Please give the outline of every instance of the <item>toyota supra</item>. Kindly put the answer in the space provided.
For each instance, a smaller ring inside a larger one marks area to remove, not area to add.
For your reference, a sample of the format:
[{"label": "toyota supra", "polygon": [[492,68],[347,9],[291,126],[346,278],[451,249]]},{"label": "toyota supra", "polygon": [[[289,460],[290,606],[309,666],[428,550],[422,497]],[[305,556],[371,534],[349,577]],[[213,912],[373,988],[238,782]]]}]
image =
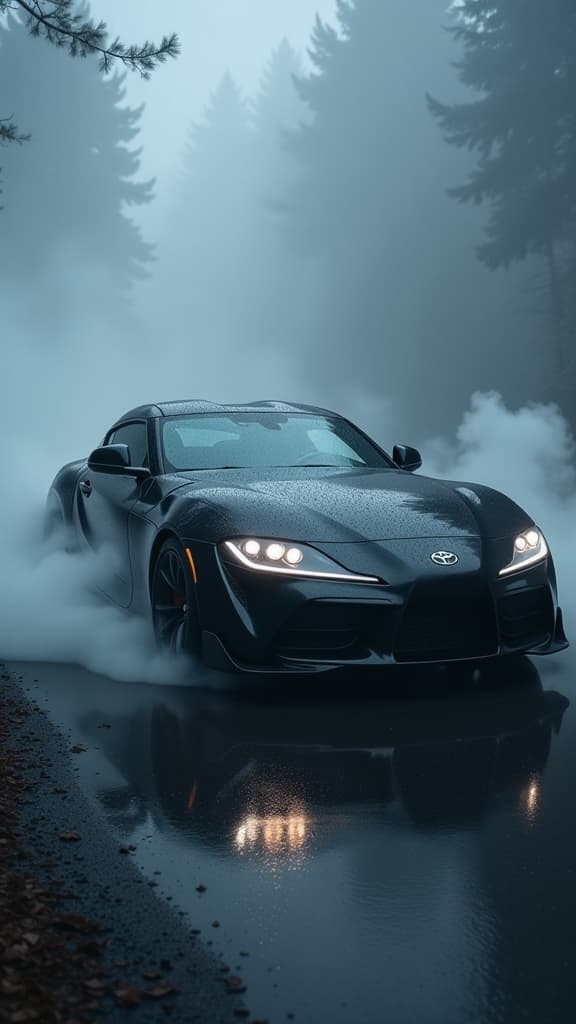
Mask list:
[{"label": "toyota supra", "polygon": [[66,464],[51,483],[46,506],[46,532],[64,537],[71,548],[102,552],[102,564],[110,570],[101,586],[108,599],[151,620],[160,647],[193,655],[211,667],[239,673],[314,673],[353,667],[478,661],[509,655],[554,653],[567,647],[552,557],[545,536],[532,517],[507,496],[484,485],[435,479],[417,473],[423,462],[416,448],[397,444],[390,455],[345,417],[316,407],[275,401],[228,405],[196,400],[143,405],[119,418],[88,458]]}]

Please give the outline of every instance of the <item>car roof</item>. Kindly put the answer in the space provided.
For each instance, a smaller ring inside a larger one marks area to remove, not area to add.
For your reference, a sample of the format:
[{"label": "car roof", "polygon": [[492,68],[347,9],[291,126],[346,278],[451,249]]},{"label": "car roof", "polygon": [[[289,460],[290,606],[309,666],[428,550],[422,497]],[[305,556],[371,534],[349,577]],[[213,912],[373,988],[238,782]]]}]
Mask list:
[{"label": "car roof", "polygon": [[268,400],[249,403],[219,404],[203,400],[180,400],[139,406],[127,412],[115,422],[114,428],[123,423],[137,419],[152,419],[170,416],[183,416],[208,413],[249,412],[287,412],[319,414],[333,416],[337,414],[322,408],[308,405]]}]

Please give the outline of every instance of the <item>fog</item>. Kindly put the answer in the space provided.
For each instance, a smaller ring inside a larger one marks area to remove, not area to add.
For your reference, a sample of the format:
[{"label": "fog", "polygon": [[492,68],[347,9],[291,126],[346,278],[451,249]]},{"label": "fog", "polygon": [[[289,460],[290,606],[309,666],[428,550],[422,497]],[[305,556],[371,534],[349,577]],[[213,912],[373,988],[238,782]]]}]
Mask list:
[{"label": "fog", "polygon": [[13,17],[0,30],[0,117],[13,117],[30,141],[0,147],[0,335],[1,357],[0,657],[73,661],[118,678],[174,679],[174,667],[153,654],[147,627],[96,601],[93,590],[104,565],[44,548],[40,540],[43,503],[52,476],[63,463],[87,454],[121,412],[143,402],[192,396],[219,401],[281,398],[337,408],[390,448],[397,442],[420,445],[425,455],[424,472],[496,485],[528,508],[547,534],[560,564],[561,597],[571,613],[576,605],[573,525],[576,515],[572,392],[553,370],[541,265],[534,256],[508,270],[488,270],[475,256],[487,217],[484,207],[457,204],[445,191],[467,177],[475,157],[448,144],[426,105],[426,93],[448,103],[466,99],[453,65],[459,53],[446,0],[415,0],[401,5],[383,0],[360,0],[352,7],[322,0],[272,4],[267,0],[175,0],[166,4],[94,0],[92,11],[129,42],[177,30],[183,52],[144,82],[135,74],[102,78],[93,60],[77,60],[30,35]]}]

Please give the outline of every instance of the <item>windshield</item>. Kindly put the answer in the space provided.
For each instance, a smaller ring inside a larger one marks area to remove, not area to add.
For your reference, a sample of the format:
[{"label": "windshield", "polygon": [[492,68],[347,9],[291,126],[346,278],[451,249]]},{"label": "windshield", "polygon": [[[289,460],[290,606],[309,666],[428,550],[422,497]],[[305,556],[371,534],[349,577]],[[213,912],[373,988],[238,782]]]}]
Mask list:
[{"label": "windshield", "polygon": [[390,468],[394,464],[349,423],[343,419],[301,414],[269,413],[243,413],[202,414],[162,419],[162,444],[166,472],[205,469],[311,466]]}]

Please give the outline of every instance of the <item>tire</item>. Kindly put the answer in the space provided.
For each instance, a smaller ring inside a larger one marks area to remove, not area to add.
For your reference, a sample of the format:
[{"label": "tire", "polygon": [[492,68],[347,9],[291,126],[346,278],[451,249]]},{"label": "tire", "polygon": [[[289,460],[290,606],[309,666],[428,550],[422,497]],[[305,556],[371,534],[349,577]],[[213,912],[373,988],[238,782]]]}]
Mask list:
[{"label": "tire", "polygon": [[164,542],[157,555],[152,572],[151,595],[152,619],[156,640],[160,649],[176,654],[201,655],[201,637],[197,606],[197,601],[192,574],[181,545],[175,538],[169,538]]}]

